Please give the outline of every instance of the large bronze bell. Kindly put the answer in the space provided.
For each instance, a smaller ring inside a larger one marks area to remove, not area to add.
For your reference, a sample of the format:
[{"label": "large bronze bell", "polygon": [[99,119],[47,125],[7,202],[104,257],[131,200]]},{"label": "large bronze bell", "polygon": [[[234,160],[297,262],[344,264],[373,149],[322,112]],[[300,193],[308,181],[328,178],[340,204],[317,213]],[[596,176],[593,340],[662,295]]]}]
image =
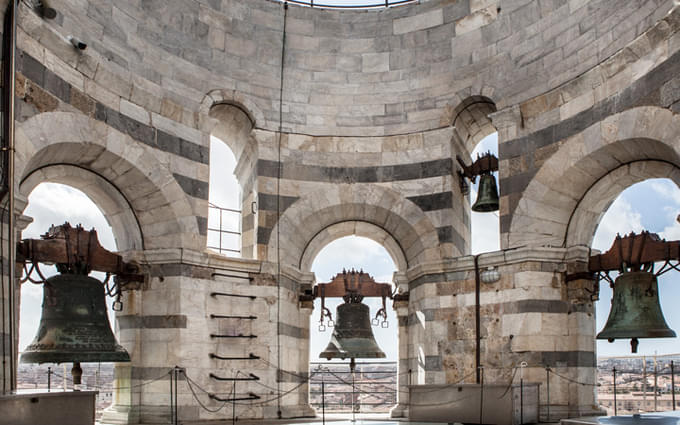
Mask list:
[{"label": "large bronze bell", "polygon": [[490,212],[499,210],[499,197],[495,177],[491,174],[482,174],[480,176],[477,199],[471,209],[476,212]]},{"label": "large bronze bell", "polygon": [[82,274],[60,274],[49,278],[44,282],[42,312],[37,335],[21,356],[21,363],[104,362],[129,362],[130,358],[125,349],[117,343],[109,322],[105,300],[105,291],[103,283],[96,279]]},{"label": "large bronze bell", "polygon": [[606,339],[612,342],[616,339],[631,338],[632,352],[637,352],[637,338],[658,338],[675,337],[676,333],[668,327],[660,307],[658,295],[658,283],[656,277],[653,273],[645,271],[634,271],[620,274],[614,282],[610,313],[606,324],[603,330],[597,334],[597,339]]},{"label": "large bronze bell", "polygon": [[386,358],[385,353],[380,349],[375,340],[371,328],[369,307],[361,302],[363,296],[353,293],[343,296],[345,302],[337,307],[336,314],[336,320],[333,333],[329,344],[319,357],[329,360],[335,358],[345,359],[349,357],[352,361],[356,358]]}]

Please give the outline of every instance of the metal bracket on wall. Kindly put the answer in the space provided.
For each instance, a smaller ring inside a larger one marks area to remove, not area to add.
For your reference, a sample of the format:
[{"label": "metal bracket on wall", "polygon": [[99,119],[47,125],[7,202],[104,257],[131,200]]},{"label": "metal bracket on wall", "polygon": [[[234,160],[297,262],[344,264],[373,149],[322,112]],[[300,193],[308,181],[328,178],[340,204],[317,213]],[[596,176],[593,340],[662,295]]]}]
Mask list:
[{"label": "metal bracket on wall", "polygon": [[218,376],[212,373],[209,374],[210,378],[220,381],[259,381],[260,379],[259,377],[251,373],[246,377],[241,378],[237,377],[233,378],[223,377]]},{"label": "metal bracket on wall", "polygon": [[262,358],[252,353],[250,353],[248,357],[224,357],[210,352],[209,357],[211,358],[221,360],[256,360]]}]

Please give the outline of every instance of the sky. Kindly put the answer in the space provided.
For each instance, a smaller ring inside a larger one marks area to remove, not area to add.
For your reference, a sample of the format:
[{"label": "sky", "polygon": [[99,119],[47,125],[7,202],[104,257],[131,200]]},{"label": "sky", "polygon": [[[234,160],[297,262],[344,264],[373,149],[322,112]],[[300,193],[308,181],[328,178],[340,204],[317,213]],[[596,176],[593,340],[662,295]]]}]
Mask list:
[{"label": "sky", "polygon": [[[45,234],[51,225],[60,225],[67,221],[73,226],[81,223],[86,230],[97,229],[99,242],[105,248],[111,251],[116,251],[115,240],[111,229],[102,213],[92,201],[82,192],[69,186],[53,183],[42,183],[35,188],[29,197],[29,204],[23,214],[33,218],[33,222],[23,231],[22,238],[40,239],[40,235]],[[33,284],[28,281],[22,284],[21,295],[19,340],[19,350],[22,351],[33,339],[37,332],[40,317],[43,292],[42,285]],[[57,273],[55,267],[40,264],[40,269],[44,276],[48,277]],[[93,273],[90,275],[102,281],[106,276],[102,273]],[[112,299],[107,297],[110,321],[114,315],[110,308]],[[34,272],[32,277],[38,280],[38,275]]]},{"label": "sky", "polygon": [[[623,234],[644,229],[657,233],[668,240],[680,240],[680,224],[676,220],[680,207],[680,190],[669,179],[653,179],[632,186],[625,190],[610,207],[600,223],[592,247],[604,251],[609,248],[617,233]],[[111,230],[101,212],[82,192],[64,185],[42,183],[31,193],[25,214],[34,218],[34,222],[23,232],[23,238],[37,238],[53,224],[60,224],[67,220],[74,224],[82,223],[86,228],[94,227],[98,230],[101,244],[108,249],[115,250],[115,243]],[[372,240],[351,235],[332,242],[319,253],[312,266],[317,282],[327,282],[343,268],[363,269],[380,282],[391,282],[396,267],[384,248]],[[235,162],[229,150],[220,151],[225,145],[215,138],[212,145],[213,153],[210,158],[219,159],[219,164],[211,163],[211,182],[218,181],[219,185],[211,184],[210,202],[231,208],[238,208],[240,195],[232,172]],[[473,213],[471,218],[472,254],[499,250],[498,213]],[[30,342],[35,334],[39,318],[42,293],[41,287],[24,283],[22,290],[20,349]],[[680,309],[675,309],[674,304],[680,297],[680,287],[674,282],[678,279],[677,272],[670,272],[658,279],[662,310],[670,327],[680,335]],[[397,360],[396,321],[392,307],[388,306],[389,328],[373,327],[377,342],[388,356],[387,360]],[[639,354],[657,354],[680,353],[680,338],[640,339]],[[317,305],[310,319],[311,346],[310,361],[318,361],[318,354],[327,345],[332,328],[322,333],[318,332],[319,309]],[[600,300],[596,302],[597,332],[602,329],[608,316],[611,294],[609,287],[605,282],[601,287]],[[629,340],[612,342],[597,341],[598,356],[630,355]],[[474,153],[488,151],[497,152],[496,134],[481,141]],[[370,304],[372,316],[377,310],[379,301]],[[216,227],[215,216],[211,214],[208,227]],[[470,189],[471,204],[475,201],[476,187]],[[238,227],[238,219],[232,219],[229,225]],[[335,316],[335,303],[329,303],[329,307]],[[223,187],[222,195],[213,189]],[[48,268],[44,265],[43,270],[49,274]],[[239,244],[232,241],[234,248]]]}]

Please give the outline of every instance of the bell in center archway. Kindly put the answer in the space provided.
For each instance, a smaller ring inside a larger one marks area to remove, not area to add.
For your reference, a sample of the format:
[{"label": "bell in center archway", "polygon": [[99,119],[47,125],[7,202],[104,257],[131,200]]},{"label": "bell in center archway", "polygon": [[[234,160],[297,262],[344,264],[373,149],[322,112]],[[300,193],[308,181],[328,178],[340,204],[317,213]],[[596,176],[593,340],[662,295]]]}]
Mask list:
[{"label": "bell in center archway", "polygon": [[606,339],[612,342],[616,339],[631,339],[632,353],[637,352],[638,338],[660,338],[675,337],[676,333],[667,325],[659,304],[658,291],[658,283],[655,275],[647,271],[625,272],[618,276],[614,283],[610,314],[603,330],[597,334],[597,339]]},{"label": "bell in center archway", "polygon": [[329,344],[319,357],[329,359],[344,359],[348,358],[354,363],[355,358],[386,358],[385,354],[376,343],[371,327],[369,307],[362,303],[363,296],[355,293],[349,293],[342,298],[345,302],[337,307],[335,326]]}]

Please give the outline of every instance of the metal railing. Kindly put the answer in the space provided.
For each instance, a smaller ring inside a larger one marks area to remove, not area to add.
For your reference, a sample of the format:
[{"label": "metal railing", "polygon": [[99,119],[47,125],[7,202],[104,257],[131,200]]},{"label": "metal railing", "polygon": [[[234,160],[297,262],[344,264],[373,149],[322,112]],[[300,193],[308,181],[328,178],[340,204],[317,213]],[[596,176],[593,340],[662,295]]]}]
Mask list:
[{"label": "metal railing", "polygon": [[[218,252],[221,254],[239,254],[240,256],[241,251],[240,247],[241,243],[241,210],[220,207],[209,202],[209,211],[217,212],[219,216],[217,228],[208,226],[208,241],[210,238],[211,234],[217,234],[217,238],[218,242],[217,246],[208,244],[208,248]],[[235,220],[237,224],[237,230],[226,228],[226,224],[227,220],[224,219],[224,214],[231,214],[236,215]],[[236,243],[228,244],[223,238],[227,235],[234,235],[238,237]]]},{"label": "metal railing", "polygon": [[598,403],[607,410],[607,414],[614,415],[675,410],[680,408],[680,400],[676,400],[675,373],[680,361],[680,354],[669,355],[633,356],[605,358],[598,359]]},{"label": "metal railing", "polygon": [[417,3],[421,0],[378,0],[361,2],[359,1],[346,3],[348,1],[334,0],[277,0],[281,2],[305,6],[316,8],[343,9],[370,9],[385,8],[412,3]]},{"label": "metal railing", "polygon": [[309,383],[310,397],[310,404],[314,407],[329,413],[387,413],[397,402],[397,362],[357,362],[354,374],[350,371],[349,363],[311,362],[309,371],[314,374]]}]

